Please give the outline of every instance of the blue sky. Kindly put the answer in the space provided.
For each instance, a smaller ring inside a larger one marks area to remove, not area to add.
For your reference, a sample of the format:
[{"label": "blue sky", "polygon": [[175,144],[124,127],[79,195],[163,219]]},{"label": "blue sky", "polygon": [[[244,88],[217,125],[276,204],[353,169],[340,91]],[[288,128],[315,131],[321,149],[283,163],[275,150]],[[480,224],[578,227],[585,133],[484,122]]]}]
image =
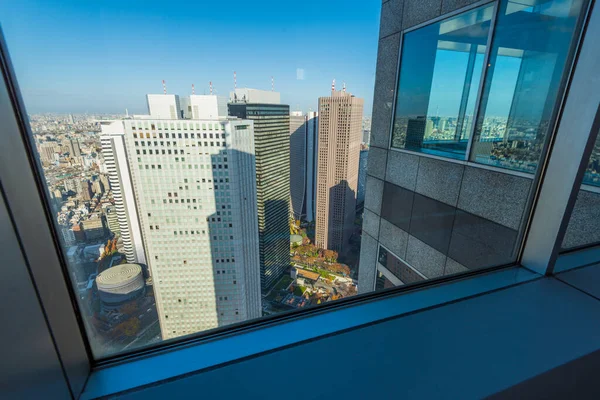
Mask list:
[{"label": "blue sky", "polygon": [[275,89],[281,93],[283,101],[293,109],[317,109],[317,97],[329,95],[331,80],[335,78],[339,87],[345,80],[349,92],[365,99],[365,115],[371,115],[381,0],[305,0],[301,2],[275,1],[235,1],[200,0],[191,2],[161,1],[66,0],[60,1],[19,0],[1,3],[0,19],[28,112],[123,112],[127,107],[131,113],[145,112],[145,93],[162,93],[162,79],[166,79],[168,92],[182,95],[191,94],[191,83],[195,84],[197,95],[207,91],[211,79],[216,92],[226,96],[233,87],[233,70],[237,72],[238,86],[270,90],[271,76],[275,76]]}]

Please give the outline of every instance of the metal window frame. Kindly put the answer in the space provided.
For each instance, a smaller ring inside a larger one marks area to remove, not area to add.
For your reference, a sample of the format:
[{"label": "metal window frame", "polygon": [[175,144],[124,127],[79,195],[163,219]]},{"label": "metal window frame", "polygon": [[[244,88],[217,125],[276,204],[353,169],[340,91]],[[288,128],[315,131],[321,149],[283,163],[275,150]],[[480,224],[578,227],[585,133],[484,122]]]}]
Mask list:
[{"label": "metal window frame", "polygon": [[[0,31],[0,68],[3,80],[0,84],[0,116],[4,127],[0,142],[0,180],[29,270],[68,383],[73,397],[80,397],[90,374],[102,371],[92,355],[69,278],[59,239],[53,228],[53,218],[49,206],[45,183],[39,174],[40,168],[33,145],[24,105],[9,58],[4,38]],[[550,147],[550,156],[542,177],[540,193],[524,243],[522,262],[524,266],[541,274],[549,274],[553,272],[559,247],[587,164],[587,160],[600,126],[600,108],[594,105],[600,102],[600,80],[596,75],[600,61],[593,42],[600,34],[600,10],[590,11],[594,3],[590,3],[586,25],[581,32],[581,37],[586,37],[580,46],[575,68],[569,88],[565,91],[566,101],[561,111],[559,128]],[[355,306],[364,306],[373,301],[388,298],[402,293],[412,295],[442,290],[444,286],[488,279],[495,272],[509,271],[505,265],[490,269],[476,270],[465,274],[387,290],[382,293],[371,293],[299,312],[293,312],[213,331],[180,340],[169,341],[163,345],[122,356],[118,355],[111,362],[117,367],[129,366],[145,357],[160,357],[165,351],[184,351],[200,343],[211,344],[259,329],[314,317]],[[483,1],[427,22],[431,23],[492,2]],[[394,92],[398,90],[399,68],[398,67]],[[580,160],[575,167],[567,161],[573,159]],[[570,182],[570,190],[564,191],[565,182]],[[395,117],[395,104],[394,100],[392,124]],[[399,48],[398,66],[402,58]],[[589,76],[595,77],[590,84]]]},{"label": "metal window frame", "polygon": [[[483,88],[487,71],[490,49],[492,43],[500,0],[481,0],[435,18],[403,30],[401,32],[399,42],[398,58],[396,62],[396,74],[394,82],[391,120],[389,130],[390,134],[388,144],[388,149],[398,151],[404,151],[413,154],[426,157],[443,159],[445,161],[471,162],[469,158],[480,105]],[[482,68],[482,72],[477,93],[473,121],[470,130],[466,149],[462,159],[439,156],[421,152],[393,147],[393,130],[396,117],[397,96],[399,87],[400,71],[403,49],[404,35],[411,32],[466,12],[493,4],[493,9],[484,58]]]},{"label": "metal window frame", "polygon": [[60,248],[60,242],[53,226],[45,185],[34,172],[40,163],[34,155],[36,151],[26,139],[26,135],[31,135],[24,105],[8,54],[4,36],[0,30],[0,70],[1,74],[0,91],[0,121],[2,121],[2,135],[0,135],[0,180],[4,193],[7,207],[12,217],[21,247],[59,357],[72,397],[78,397],[82,392],[91,368],[91,350],[86,338],[82,320],[77,312],[76,299],[72,290]]},{"label": "metal window frame", "polygon": [[595,42],[600,35],[600,9],[595,2],[590,2],[582,26],[579,43],[571,68],[571,76],[563,98],[564,104],[558,115],[557,128],[548,145],[547,162],[540,172],[541,176],[537,197],[525,237],[521,260],[522,265],[540,274],[547,275],[553,274],[561,246],[585,172],[600,126],[600,78],[597,73],[600,68],[600,53]]}]

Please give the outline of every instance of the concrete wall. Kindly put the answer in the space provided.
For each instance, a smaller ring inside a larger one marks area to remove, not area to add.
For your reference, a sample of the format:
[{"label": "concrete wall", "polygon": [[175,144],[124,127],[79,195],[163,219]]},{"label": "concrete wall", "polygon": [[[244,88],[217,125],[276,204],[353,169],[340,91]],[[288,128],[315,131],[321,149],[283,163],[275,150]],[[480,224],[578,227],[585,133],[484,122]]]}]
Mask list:
[{"label": "concrete wall", "polygon": [[471,0],[390,0],[382,3],[380,31],[372,120],[371,143],[368,162],[363,233],[359,271],[359,294],[374,290],[379,245],[383,246],[427,278],[432,278],[477,268],[507,263],[515,259],[516,249],[534,176],[512,174],[483,168],[476,165],[390,149],[389,147],[393,105],[396,94],[396,78],[401,31],[476,2]]}]

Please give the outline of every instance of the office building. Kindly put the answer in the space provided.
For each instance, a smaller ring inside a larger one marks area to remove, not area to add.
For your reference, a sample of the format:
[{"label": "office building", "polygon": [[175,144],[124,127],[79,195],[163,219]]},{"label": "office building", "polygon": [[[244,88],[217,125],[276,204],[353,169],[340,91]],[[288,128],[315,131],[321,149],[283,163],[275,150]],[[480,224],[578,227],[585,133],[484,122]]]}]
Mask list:
[{"label": "office building", "polygon": [[51,142],[46,142],[39,145],[39,152],[41,160],[43,163],[50,164],[56,161],[56,155],[55,155],[57,147],[55,143]]},{"label": "office building", "polygon": [[341,91],[332,90],[331,96],[319,98],[318,170],[317,178],[316,245],[322,248],[343,252],[352,232],[354,224],[358,180],[359,158],[362,129],[363,100],[352,95],[345,90]]},{"label": "office building", "polygon": [[292,112],[290,116],[290,174],[291,210],[295,219],[303,219],[310,222],[314,220],[315,201],[316,191],[315,183],[316,181],[316,165],[317,159],[316,152],[317,146],[318,116],[318,112],[310,112],[303,116],[301,112]]},{"label": "office building", "polygon": [[261,315],[256,203],[253,129],[251,121],[233,120],[134,120],[114,121],[111,130],[123,132],[149,270],[152,275],[158,313],[163,338],[171,338],[250,319]]},{"label": "office building", "polygon": [[230,92],[230,103],[242,103],[265,104],[281,104],[280,97],[280,93],[273,91],[267,91],[255,89],[247,88],[237,88],[232,92]]},{"label": "office building", "polygon": [[104,238],[106,233],[104,221],[99,214],[93,214],[87,219],[81,222],[81,228],[84,234],[87,241],[91,241]]},{"label": "office building", "polygon": [[81,157],[81,151],[79,141],[76,139],[72,138],[68,140],[69,153],[70,153],[71,158],[74,158]]},{"label": "office building", "polygon": [[361,148],[360,152],[359,165],[358,179],[357,192],[357,201],[356,199],[357,206],[357,210],[362,208],[364,204],[365,192],[365,187],[367,172],[367,165],[369,149],[367,148]]},{"label": "office building", "polygon": [[300,221],[303,217],[303,213],[306,190],[306,150],[307,132],[306,117],[300,112],[292,112],[290,115],[290,209],[293,214],[293,218]]},{"label": "office building", "polygon": [[119,228],[119,233],[121,237],[126,257],[129,263],[139,263],[146,264],[146,257],[138,215],[138,211],[131,178],[125,145],[123,129],[120,124],[115,124],[111,121],[106,121],[101,124],[102,133],[100,139],[102,153],[109,178],[110,186],[112,191]]},{"label": "office building", "polygon": [[106,218],[108,228],[111,233],[116,236],[121,236],[118,217],[115,206],[111,205],[107,205],[103,207],[104,214]]},{"label": "office building", "polygon": [[[275,92],[267,92],[251,89],[237,89],[233,94],[235,102],[229,103],[229,114],[238,118],[252,120],[254,124],[254,133],[256,156],[256,174],[258,221],[260,250],[261,287],[264,294],[274,284],[288,267],[290,262],[289,249],[290,245],[289,238],[290,160],[290,136],[289,105],[278,104],[279,94]],[[251,101],[264,101],[260,103],[244,102],[244,99]]]},{"label": "office building", "polygon": [[304,200],[305,209],[304,213],[307,221],[312,222],[315,220],[316,204],[317,163],[318,159],[318,112],[311,111],[307,113],[306,120],[306,134],[307,138],[306,151],[306,179],[305,202]]},{"label": "office building", "polygon": [[192,112],[189,118],[194,119],[215,119],[219,117],[225,117],[228,115],[227,104],[228,100],[227,97],[212,95],[189,95],[189,102],[188,113]]}]

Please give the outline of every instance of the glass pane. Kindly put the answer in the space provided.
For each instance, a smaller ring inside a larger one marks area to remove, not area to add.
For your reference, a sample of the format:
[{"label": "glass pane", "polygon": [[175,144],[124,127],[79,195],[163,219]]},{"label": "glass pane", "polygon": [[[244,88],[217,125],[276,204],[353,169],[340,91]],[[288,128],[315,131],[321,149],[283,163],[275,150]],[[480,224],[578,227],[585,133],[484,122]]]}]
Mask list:
[{"label": "glass pane", "polygon": [[[600,156],[600,135],[598,135],[580,188],[578,194],[561,247],[563,252],[590,248],[596,246],[600,245],[600,185],[598,173],[598,164]],[[600,255],[596,255],[595,259],[600,260]]]},{"label": "glass pane", "polygon": [[493,42],[490,52],[486,79],[471,156],[472,161],[509,169],[532,173],[536,171],[551,124],[551,120],[558,97],[560,86],[583,1],[579,0],[543,0],[539,1],[500,1]]},{"label": "glass pane", "polygon": [[483,66],[483,62],[493,9],[491,4],[427,26],[405,34],[403,38],[403,43],[398,92],[393,130],[392,147],[405,149],[455,158],[464,159],[473,119],[477,92],[479,87]]},{"label": "glass pane", "polygon": [[[297,57],[303,45],[284,34],[276,37],[278,51],[269,51],[258,57],[232,56],[230,43],[240,37],[229,25],[230,9],[248,8],[247,2],[196,2],[182,8],[151,0],[143,6],[120,2],[45,2],[26,0],[0,6],[2,25],[26,107],[41,174],[45,180],[53,218],[94,356],[101,358],[283,312],[293,312],[356,295],[374,78],[381,3],[362,3],[342,8],[314,2],[322,12],[339,16],[307,27],[305,14],[297,13],[296,5],[285,3],[274,20],[269,4],[254,4],[243,15],[245,29],[258,47],[274,42],[272,21],[284,20],[303,41],[312,43],[309,57]],[[331,57],[331,44],[321,38],[337,36],[345,32],[336,49],[347,58],[338,64],[320,62]],[[330,87],[336,73],[354,81]],[[289,60],[298,60],[295,79],[289,79]],[[271,85],[270,73],[281,76],[281,91]],[[208,15],[219,15],[223,23],[206,25]],[[219,65],[206,62],[206,53],[219,55]],[[348,30],[347,21],[352,19],[361,29]],[[140,66],[141,55],[149,56]]]}]

